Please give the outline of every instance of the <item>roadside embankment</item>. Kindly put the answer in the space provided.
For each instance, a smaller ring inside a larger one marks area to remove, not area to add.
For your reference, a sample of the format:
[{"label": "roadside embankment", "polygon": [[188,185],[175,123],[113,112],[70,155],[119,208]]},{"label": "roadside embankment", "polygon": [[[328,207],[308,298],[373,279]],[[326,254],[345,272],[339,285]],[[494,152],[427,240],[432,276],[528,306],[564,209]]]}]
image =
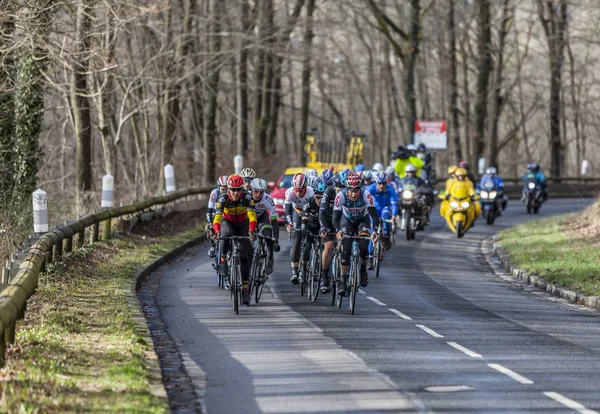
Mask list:
[{"label": "roadside embankment", "polygon": [[502,252],[514,267],[512,274],[552,293],[600,309],[600,302],[596,297],[600,296],[600,260],[598,260],[598,250],[600,246],[600,200],[582,212],[546,218],[529,222],[500,232],[496,239],[496,252],[502,261]]},{"label": "roadside embankment", "polygon": [[136,278],[142,270],[180,246],[198,237],[204,231],[189,214],[176,213],[143,230],[82,249],[66,256],[62,262],[52,265],[42,276],[36,293],[29,301],[25,319],[17,326],[17,342],[8,350],[6,367],[0,371],[0,412],[131,412],[160,413],[169,412],[169,402],[162,384],[155,353],[143,317],[135,303],[137,299],[132,291]]}]

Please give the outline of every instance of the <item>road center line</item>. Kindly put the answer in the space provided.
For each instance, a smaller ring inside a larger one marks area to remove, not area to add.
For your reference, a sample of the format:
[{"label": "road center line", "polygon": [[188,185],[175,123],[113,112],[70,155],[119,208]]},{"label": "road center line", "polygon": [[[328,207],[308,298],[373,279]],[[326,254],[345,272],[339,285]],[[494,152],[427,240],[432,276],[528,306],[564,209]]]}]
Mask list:
[{"label": "road center line", "polygon": [[455,342],[447,342],[447,344],[471,357],[476,358],[482,358],[482,355],[470,350],[467,348],[462,346]]},{"label": "road center line", "polygon": [[544,395],[566,406],[567,407],[572,409],[582,414],[598,414],[598,412],[587,408],[581,404],[575,401],[565,397],[559,393],[553,392],[544,392]]},{"label": "road center line", "polygon": [[533,384],[534,382],[509,369],[499,364],[488,364],[488,366],[510,377],[516,381],[522,384]]},{"label": "road center line", "polygon": [[373,297],[367,296],[367,300],[368,299],[377,304],[381,306],[386,306],[386,304],[381,302],[382,301],[380,301]]},{"label": "road center line", "polygon": [[395,314],[403,319],[408,320],[412,320],[412,318],[395,309],[389,308],[388,309],[388,310]]},{"label": "road center line", "polygon": [[431,329],[423,325],[417,325],[419,324],[415,325],[415,326],[423,330],[429,334],[434,337],[441,338],[443,338],[443,335],[438,334],[438,333]]}]

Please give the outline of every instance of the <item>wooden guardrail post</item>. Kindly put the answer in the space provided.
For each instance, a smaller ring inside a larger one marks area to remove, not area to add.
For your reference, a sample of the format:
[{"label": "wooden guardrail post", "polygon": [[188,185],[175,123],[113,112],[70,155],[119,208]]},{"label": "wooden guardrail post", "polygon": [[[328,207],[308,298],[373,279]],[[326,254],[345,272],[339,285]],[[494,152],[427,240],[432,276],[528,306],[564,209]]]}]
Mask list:
[{"label": "wooden guardrail post", "polygon": [[[73,246],[73,235],[69,235],[65,240],[64,249],[66,253],[68,253],[72,252]],[[65,223],[65,225],[67,225],[71,224],[71,221],[67,220]]]},{"label": "wooden guardrail post", "polygon": [[98,240],[99,227],[99,223],[94,223],[92,226],[92,230],[90,242],[93,243],[97,242]]},{"label": "wooden guardrail post", "polygon": [[110,237],[111,231],[111,219],[109,218],[103,222],[103,226],[102,239],[104,241],[108,241]]},{"label": "wooden guardrail post", "polygon": [[62,250],[63,252],[62,246],[63,248],[62,241],[63,240],[59,240],[58,242],[54,244],[53,249],[53,255],[55,260],[60,260],[62,256]]}]

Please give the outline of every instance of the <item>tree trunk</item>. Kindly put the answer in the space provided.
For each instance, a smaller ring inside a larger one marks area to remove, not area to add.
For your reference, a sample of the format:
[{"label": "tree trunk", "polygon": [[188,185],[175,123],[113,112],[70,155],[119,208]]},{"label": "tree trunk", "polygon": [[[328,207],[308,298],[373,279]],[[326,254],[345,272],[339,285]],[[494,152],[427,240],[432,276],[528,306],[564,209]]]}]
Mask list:
[{"label": "tree trunk", "polygon": [[421,9],[420,0],[412,0],[409,43],[408,54],[406,61],[405,76],[405,90],[406,112],[406,116],[408,124],[408,138],[409,142],[413,142],[414,132],[414,126],[417,116],[417,100],[415,88],[415,69],[419,52],[421,32],[420,24],[421,20]]},{"label": "tree trunk", "polygon": [[485,147],[485,128],[487,116],[487,103],[489,79],[493,71],[491,36],[491,11],[490,0],[480,0],[479,5],[479,30],[478,53],[480,58],[477,85],[477,93],[475,109],[475,134],[474,138],[475,142],[473,157],[471,161],[473,166],[484,155]]},{"label": "tree trunk", "polygon": [[[310,129],[308,125],[310,102],[311,61],[312,45],[313,33],[313,14],[315,7],[315,0],[308,0],[305,26],[304,43],[304,50],[302,74],[302,92],[301,115],[301,133],[302,137],[301,144],[302,149],[306,143],[306,137],[305,133]],[[301,156],[302,152],[297,155]]]},{"label": "tree trunk", "polygon": [[458,105],[458,92],[457,69],[456,31],[455,26],[455,19],[454,0],[449,0],[449,18],[448,29],[449,31],[451,75],[450,90],[450,103],[452,120],[452,124],[450,130],[451,137],[454,148],[454,158],[458,160],[463,159],[460,136],[460,119],[459,121],[460,111]]},{"label": "tree trunk", "polygon": [[248,149],[248,76],[247,72],[248,68],[248,43],[247,38],[250,34],[249,7],[248,0],[242,0],[240,10],[241,14],[240,19],[242,30],[242,35],[239,47],[240,47],[237,69],[237,140],[236,144],[237,154],[245,156]]}]

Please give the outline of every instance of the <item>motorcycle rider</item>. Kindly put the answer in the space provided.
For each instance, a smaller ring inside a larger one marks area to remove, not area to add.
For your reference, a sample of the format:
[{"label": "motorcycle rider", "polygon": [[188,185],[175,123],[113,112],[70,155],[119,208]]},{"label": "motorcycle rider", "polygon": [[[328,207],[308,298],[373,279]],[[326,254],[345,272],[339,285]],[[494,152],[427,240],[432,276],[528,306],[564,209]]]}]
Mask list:
[{"label": "motorcycle rider", "polygon": [[213,189],[210,194],[208,204],[206,216],[207,220],[207,224],[205,228],[211,242],[211,246],[208,253],[210,258],[215,258],[216,244],[217,243],[214,239],[214,230],[212,224],[214,217],[216,213],[216,202],[220,194],[227,192],[227,182],[228,176],[224,175],[219,177],[217,181],[217,188]]},{"label": "motorcycle rider", "polygon": [[268,260],[266,268],[266,274],[272,274],[274,261],[273,253],[278,252],[280,248],[278,243],[279,239],[279,226],[277,223],[277,215],[273,199],[264,191],[267,189],[267,182],[263,179],[255,178],[251,181],[252,197],[254,202],[258,225],[258,232],[269,238],[265,240],[267,247]]},{"label": "motorcycle rider", "polygon": [[[481,207],[479,203],[474,203],[477,197],[473,183],[468,180],[467,175],[467,171],[462,168],[458,168],[455,172],[456,179],[452,184],[450,191],[446,194],[445,207],[445,211],[447,211],[447,204],[452,195],[454,186],[459,185],[466,184],[466,185],[471,202],[469,208],[468,213],[472,219],[472,228],[475,224],[475,219],[478,218],[481,213]],[[440,208],[440,213],[442,212],[442,208]]]},{"label": "motorcycle rider", "polygon": [[[346,179],[346,188],[339,192],[336,196],[332,220],[338,238],[342,243],[343,248],[341,254],[341,270],[342,276],[336,288],[341,296],[346,295],[352,240],[343,236],[346,235],[371,236],[371,240],[376,243],[378,239],[377,231],[371,231],[371,221],[375,229],[379,224],[379,219],[372,195],[366,190],[361,187],[361,178],[355,173],[351,172]],[[369,240],[359,240],[360,256],[360,284],[363,288],[368,285],[367,265]]]},{"label": "motorcycle rider", "polygon": [[488,181],[492,181],[497,192],[497,200],[500,200],[501,204],[500,208],[497,208],[498,216],[502,216],[502,211],[506,208],[508,199],[504,192],[504,180],[497,175],[497,171],[495,167],[488,167],[482,177],[479,185],[481,189],[485,189],[485,183]]},{"label": "motorcycle rider", "polygon": [[458,166],[458,167],[463,169],[466,170],[467,174],[467,178],[469,179],[473,186],[474,187],[477,182],[475,179],[474,175],[470,172],[470,166],[468,162],[466,161],[461,161]]},{"label": "motorcycle rider", "polygon": [[241,171],[240,175],[243,177],[244,181],[244,189],[249,192],[251,191],[251,182],[256,176],[256,172],[251,168],[245,168]]},{"label": "motorcycle rider", "polygon": [[[544,201],[547,201],[547,178],[543,171],[542,171],[540,166],[536,163],[529,163],[527,166],[528,172],[534,174],[537,182],[540,188],[542,195]],[[527,174],[522,178],[524,182]],[[525,200],[525,196],[523,196],[523,201]]]},{"label": "motorcycle rider", "polygon": [[436,177],[434,169],[433,162],[432,153],[428,152],[426,147],[424,143],[419,143],[417,146],[417,157],[422,160],[425,164],[421,171],[421,178],[423,178],[428,186],[435,187]]},{"label": "motorcycle rider", "polygon": [[[398,209],[398,199],[397,194],[393,186],[387,183],[387,178],[384,173],[377,173],[375,176],[375,183],[370,186],[367,189],[373,197],[375,206],[380,219],[397,221]],[[384,238],[384,245],[386,250],[391,249],[391,241],[389,237],[391,228],[391,224],[384,221],[383,225],[385,237]],[[372,256],[372,245],[369,246],[370,254]],[[369,267],[372,271],[372,261],[370,261]]]},{"label": "motorcycle rider", "polygon": [[445,190],[445,194],[448,194],[452,185],[456,179],[455,174],[456,171],[458,167],[459,166],[453,165],[447,168],[448,178],[446,179]]},{"label": "motorcycle rider", "polygon": [[[405,170],[406,165],[411,164],[415,165],[417,169],[416,175],[420,177],[420,171],[425,165],[425,163],[415,155],[411,155],[412,151],[402,146],[399,146],[396,153],[395,152],[396,158],[394,169],[396,174],[399,178],[403,178],[406,175]],[[416,151],[416,146],[415,148],[413,144],[412,149],[413,146]]]},{"label": "motorcycle rider", "polygon": [[292,272],[290,282],[296,286],[299,282],[299,276],[298,271],[300,255],[300,249],[302,234],[302,224],[303,208],[309,198],[314,195],[313,189],[308,186],[308,181],[304,173],[296,173],[292,180],[292,186],[286,191],[284,204],[287,224],[286,229],[291,235],[292,244],[290,252]]},{"label": "motorcycle rider", "polygon": [[[220,194],[216,202],[216,213],[213,220],[213,226],[216,240],[220,239],[220,248],[221,254],[219,272],[221,277],[227,277],[228,272],[226,259],[229,246],[229,240],[222,240],[233,235],[240,236],[249,236],[254,240],[257,223],[254,202],[251,195],[243,189],[244,185],[244,180],[239,174],[234,174],[229,176],[227,181],[228,191],[224,193]],[[244,239],[240,241],[240,254],[242,289],[242,302],[248,305],[249,299],[248,282],[250,270],[250,266],[252,258],[250,254],[251,246],[250,240]]]},{"label": "motorcycle rider", "polygon": [[426,218],[425,225],[429,225],[429,219],[430,211],[433,206],[434,201],[433,194],[433,190],[426,185],[425,181],[420,178],[416,176],[416,168],[413,164],[409,164],[405,166],[406,177],[400,180],[400,185],[402,189],[406,184],[411,184],[415,186],[417,190],[417,194],[422,195],[424,200],[424,205],[417,206],[424,208],[424,215]]}]

